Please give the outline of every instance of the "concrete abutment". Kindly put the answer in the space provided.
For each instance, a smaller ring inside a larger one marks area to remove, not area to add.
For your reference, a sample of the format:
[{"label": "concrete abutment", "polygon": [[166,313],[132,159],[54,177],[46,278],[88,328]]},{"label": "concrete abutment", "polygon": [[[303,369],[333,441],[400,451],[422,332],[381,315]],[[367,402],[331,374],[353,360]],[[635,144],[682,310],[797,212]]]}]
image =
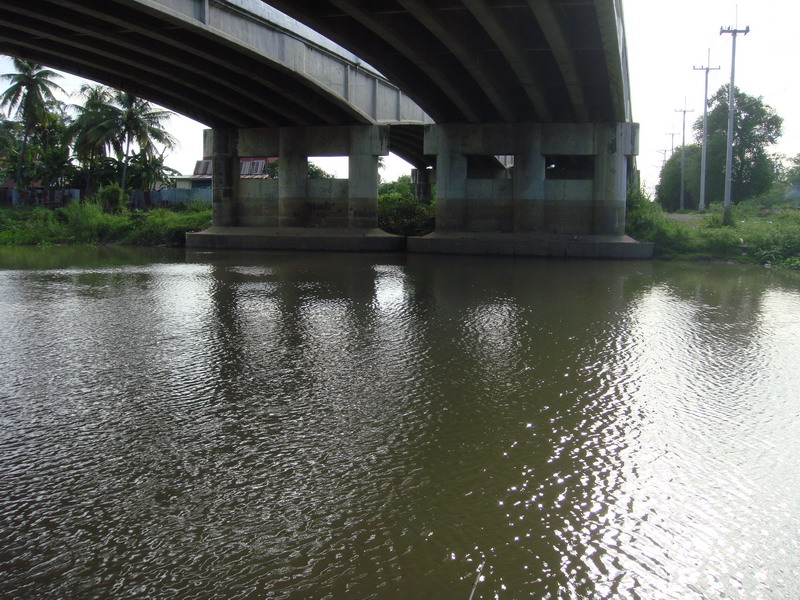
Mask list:
[{"label": "concrete abutment", "polygon": [[[377,228],[378,158],[389,153],[389,128],[373,125],[247,129],[216,129],[206,138],[205,153],[213,155],[213,227],[205,232],[187,234],[187,247],[392,251],[407,249],[411,252],[646,258],[652,255],[652,244],[639,244],[624,235],[628,167],[638,150],[638,125],[630,123],[524,124],[438,124],[425,126],[424,153],[436,159],[436,169],[415,172],[417,195],[423,195],[436,185],[436,232],[418,239],[388,235]],[[349,156],[349,179],[308,179],[308,156]],[[240,177],[239,157],[279,157],[278,180]],[[514,157],[511,166],[501,161],[500,157]]]}]

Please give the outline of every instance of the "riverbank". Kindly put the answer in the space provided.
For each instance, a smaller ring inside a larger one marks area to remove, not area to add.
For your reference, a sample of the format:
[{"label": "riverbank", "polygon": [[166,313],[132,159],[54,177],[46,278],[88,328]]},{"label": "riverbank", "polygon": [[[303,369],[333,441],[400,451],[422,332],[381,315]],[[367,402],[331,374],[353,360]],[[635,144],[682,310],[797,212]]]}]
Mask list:
[{"label": "riverbank", "polygon": [[714,205],[704,213],[665,213],[658,204],[650,201],[645,195],[633,192],[629,197],[627,220],[627,232],[637,240],[655,243],[655,258],[675,260],[732,260],[738,262],[768,265],[791,269],[800,270],[800,210],[792,206],[767,206],[755,201],[747,201],[733,207],[733,226],[722,226],[722,206]]},{"label": "riverbank", "polygon": [[211,225],[211,206],[201,204],[189,205],[179,210],[165,209],[155,209],[143,212],[106,212],[99,204],[88,202],[82,204],[75,202],[66,206],[54,209],[39,207],[0,207],[0,245],[10,246],[23,245],[127,245],[144,246],[184,246],[186,232],[204,230]]},{"label": "riverbank", "polygon": [[[723,227],[721,209],[714,207],[706,213],[667,214],[656,204],[633,194],[629,201],[627,227],[629,235],[639,241],[655,243],[655,258],[675,260],[724,260],[778,266],[800,271],[800,210],[793,207],[764,207],[750,201],[734,207],[734,227]],[[53,209],[38,207],[0,207],[0,246],[47,245],[84,245],[185,246],[187,233],[205,230],[211,226],[211,208],[204,204],[194,204],[177,209],[155,209],[143,212],[106,212],[99,204],[89,202]]]}]

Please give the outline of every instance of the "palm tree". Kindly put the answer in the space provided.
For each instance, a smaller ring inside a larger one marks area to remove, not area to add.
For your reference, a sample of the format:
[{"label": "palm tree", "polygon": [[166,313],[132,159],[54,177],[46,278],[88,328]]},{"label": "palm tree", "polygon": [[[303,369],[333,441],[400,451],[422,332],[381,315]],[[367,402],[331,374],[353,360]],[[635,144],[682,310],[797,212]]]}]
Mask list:
[{"label": "palm tree", "polygon": [[156,109],[150,103],[127,92],[116,90],[113,94],[113,106],[115,110],[111,113],[112,119],[108,126],[112,126],[115,133],[110,142],[116,152],[122,159],[122,171],[119,183],[124,190],[126,186],[128,166],[131,158],[134,145],[138,146],[139,152],[147,156],[152,156],[156,154],[156,142],[169,149],[175,148],[176,139],[163,128],[162,123],[168,120],[173,114],[169,111]]},{"label": "palm tree", "polygon": [[158,156],[157,144],[166,149],[173,149],[176,144],[176,139],[163,128],[163,123],[173,116],[172,112],[155,108],[152,104],[129,93],[100,86],[83,86],[80,91],[84,99],[84,106],[74,106],[78,114],[75,123],[75,148],[82,161],[99,160],[106,156],[106,150],[114,150],[121,165],[120,186],[125,190],[128,177],[128,170],[132,157],[136,154],[149,159]]},{"label": "palm tree", "polygon": [[72,125],[73,145],[76,156],[81,164],[82,170],[85,175],[85,186],[88,191],[92,191],[97,176],[102,171],[107,171],[108,162],[107,153],[107,148],[111,146],[111,140],[115,132],[110,127],[109,123],[113,121],[112,114],[112,101],[113,89],[100,85],[91,85],[85,84],[80,87],[79,95],[82,99],[82,104],[73,104],[72,108],[76,115]]},{"label": "palm tree", "polygon": [[7,109],[9,118],[15,111],[17,118],[23,123],[23,136],[20,152],[20,157],[17,169],[17,185],[21,184],[26,157],[28,140],[35,127],[47,123],[48,105],[56,103],[54,92],[59,91],[64,92],[62,88],[51,80],[62,77],[57,73],[31,61],[13,58],[13,65],[17,72],[0,75],[0,79],[10,82],[10,86],[0,95],[0,109]]}]

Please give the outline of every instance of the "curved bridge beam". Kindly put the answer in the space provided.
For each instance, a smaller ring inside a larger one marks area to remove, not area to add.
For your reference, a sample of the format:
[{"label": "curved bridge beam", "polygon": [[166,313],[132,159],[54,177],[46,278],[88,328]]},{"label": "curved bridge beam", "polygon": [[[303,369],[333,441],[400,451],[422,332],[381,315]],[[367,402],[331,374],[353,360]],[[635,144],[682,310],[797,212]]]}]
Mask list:
[{"label": "curved bridge beam", "polygon": [[264,0],[369,61],[413,98],[437,123],[604,122],[631,122],[624,28],[620,0],[398,0],[382,3],[369,0]]},{"label": "curved bridge beam", "polygon": [[128,91],[213,127],[259,127],[268,126],[402,123],[423,124],[432,120],[393,84],[353,56],[316,36],[290,30],[288,18],[269,20],[274,11],[255,0],[103,0],[10,0],[0,3],[0,53],[26,58]]}]

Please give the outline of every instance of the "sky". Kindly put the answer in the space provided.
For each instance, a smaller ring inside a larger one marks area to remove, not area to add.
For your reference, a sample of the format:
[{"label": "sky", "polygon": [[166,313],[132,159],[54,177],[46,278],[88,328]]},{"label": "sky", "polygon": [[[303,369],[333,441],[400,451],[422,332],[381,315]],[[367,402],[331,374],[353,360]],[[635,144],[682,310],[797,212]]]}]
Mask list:
[{"label": "sky", "polygon": [[[657,185],[660,168],[672,148],[682,144],[682,109],[694,110],[686,114],[686,141],[693,142],[692,123],[703,114],[704,72],[692,68],[709,66],[721,68],[709,73],[709,96],[731,80],[731,34],[720,35],[720,27],[751,28],[750,34],[737,36],[736,71],[736,86],[749,95],[762,97],[784,120],[783,137],[772,151],[792,156],[800,153],[800,83],[795,70],[800,63],[800,35],[795,27],[800,20],[800,1],[791,0],[622,0],[626,30],[631,88],[633,119],[640,124],[640,147],[637,161],[643,182],[650,191]],[[196,160],[202,158],[202,125],[184,117],[174,117],[167,127],[180,143],[167,159],[167,164],[185,174],[191,174]],[[410,171],[410,166],[399,158],[390,155],[380,176],[385,180],[392,180]],[[316,161],[324,168],[341,176],[346,174],[346,159],[321,159]],[[79,89],[82,80],[67,75],[60,83],[66,90]],[[12,72],[10,59],[3,56],[0,60],[0,73]]]}]

